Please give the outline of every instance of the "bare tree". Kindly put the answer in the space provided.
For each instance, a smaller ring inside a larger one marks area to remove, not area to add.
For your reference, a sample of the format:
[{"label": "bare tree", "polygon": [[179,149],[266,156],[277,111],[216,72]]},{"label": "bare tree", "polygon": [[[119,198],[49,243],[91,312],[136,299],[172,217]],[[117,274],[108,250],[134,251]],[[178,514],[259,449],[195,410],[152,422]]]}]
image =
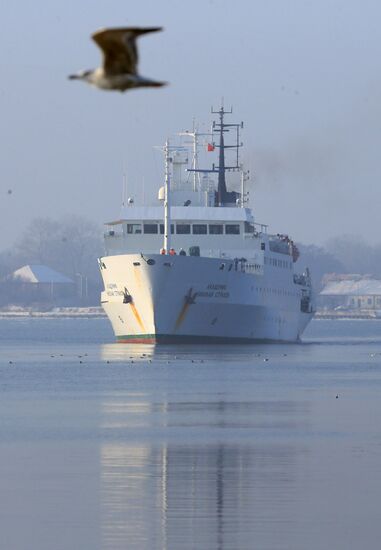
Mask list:
[{"label": "bare tree", "polygon": [[344,235],[332,239],[327,243],[326,248],[332,254],[344,265],[345,269],[348,273],[353,273],[368,274],[381,277],[381,249],[380,245],[373,246],[365,242],[362,238],[355,235]]},{"label": "bare tree", "polygon": [[94,280],[98,280],[98,274],[97,257],[101,255],[103,250],[100,227],[90,221],[78,216],[71,216],[59,221],[48,218],[38,218],[32,221],[22,237],[14,248],[14,258],[18,260],[19,266],[25,264],[44,264],[75,279],[76,273]]}]

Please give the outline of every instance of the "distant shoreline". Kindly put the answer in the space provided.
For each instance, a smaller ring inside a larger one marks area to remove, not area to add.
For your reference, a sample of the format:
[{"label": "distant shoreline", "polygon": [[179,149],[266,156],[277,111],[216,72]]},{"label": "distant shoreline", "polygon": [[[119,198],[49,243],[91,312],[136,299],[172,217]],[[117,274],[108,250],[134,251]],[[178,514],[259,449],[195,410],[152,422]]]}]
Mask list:
[{"label": "distant shoreline", "polygon": [[18,309],[12,310],[0,310],[0,319],[15,318],[19,318],[23,319],[28,318],[49,318],[53,319],[60,318],[106,318],[106,314],[101,307],[89,307],[85,308],[77,307],[79,308],[72,307],[74,308],[56,308],[50,311],[19,310]]},{"label": "distant shoreline", "polygon": [[349,312],[337,311],[317,311],[313,319],[324,320],[377,320],[381,320],[381,317],[373,311]]}]

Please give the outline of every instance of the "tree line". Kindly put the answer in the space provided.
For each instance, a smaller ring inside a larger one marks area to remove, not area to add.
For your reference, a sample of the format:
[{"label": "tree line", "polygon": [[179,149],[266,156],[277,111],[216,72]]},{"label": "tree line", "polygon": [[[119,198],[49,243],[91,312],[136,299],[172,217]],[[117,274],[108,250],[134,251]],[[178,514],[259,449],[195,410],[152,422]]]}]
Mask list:
[{"label": "tree line", "polygon": [[322,281],[324,275],[329,273],[352,274],[368,275],[373,278],[381,279],[381,244],[370,244],[360,237],[352,235],[343,235],[331,239],[326,242],[324,246],[306,245],[297,245],[300,247],[301,255],[298,265],[303,266],[308,266],[311,271],[315,285],[319,291],[321,289]]}]

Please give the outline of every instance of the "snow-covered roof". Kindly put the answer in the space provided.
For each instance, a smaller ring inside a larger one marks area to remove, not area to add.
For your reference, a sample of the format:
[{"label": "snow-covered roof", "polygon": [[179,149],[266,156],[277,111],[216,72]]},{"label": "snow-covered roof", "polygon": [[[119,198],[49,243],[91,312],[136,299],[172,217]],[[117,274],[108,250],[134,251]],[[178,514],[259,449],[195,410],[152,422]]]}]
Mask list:
[{"label": "snow-covered roof", "polygon": [[322,295],[381,295],[381,280],[369,279],[363,279],[361,280],[352,280],[332,281],[328,283],[320,293]]},{"label": "snow-covered roof", "polygon": [[64,283],[68,284],[73,282],[70,278],[54,270],[47,266],[43,265],[26,265],[16,270],[12,275],[12,279],[17,279],[29,283]]}]

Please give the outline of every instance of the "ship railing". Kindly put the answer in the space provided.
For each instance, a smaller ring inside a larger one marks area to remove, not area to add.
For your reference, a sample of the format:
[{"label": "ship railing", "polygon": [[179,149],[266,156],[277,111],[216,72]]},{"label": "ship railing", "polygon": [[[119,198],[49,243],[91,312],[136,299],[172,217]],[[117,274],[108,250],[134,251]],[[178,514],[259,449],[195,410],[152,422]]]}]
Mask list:
[{"label": "ship railing", "polygon": [[122,232],[118,232],[114,230],[107,230],[104,234],[104,238],[121,238],[123,237],[123,233]]},{"label": "ship railing", "polygon": [[224,256],[219,259],[223,260],[220,265],[219,269],[222,270],[232,271],[244,273],[259,274],[263,274],[263,263],[253,258],[249,260],[245,258],[233,258]]},{"label": "ship railing", "polygon": [[262,233],[267,234],[268,225],[266,224],[265,224],[254,222],[254,226],[259,228],[259,233]]},{"label": "ship railing", "polygon": [[245,262],[243,266],[245,273],[262,273],[263,271],[263,264],[259,263],[251,262]]},{"label": "ship railing", "polygon": [[294,283],[302,286],[311,287],[312,285],[311,279],[309,275],[309,274],[304,273],[302,274],[295,274],[293,275],[293,279]]},{"label": "ship railing", "polygon": [[245,232],[244,230],[245,235],[250,235],[257,236],[261,234],[267,234],[267,231],[268,225],[260,223],[254,222],[245,222]]},{"label": "ship railing", "polygon": [[295,284],[306,286],[306,277],[303,275],[298,274],[294,274],[293,276],[293,280]]}]

